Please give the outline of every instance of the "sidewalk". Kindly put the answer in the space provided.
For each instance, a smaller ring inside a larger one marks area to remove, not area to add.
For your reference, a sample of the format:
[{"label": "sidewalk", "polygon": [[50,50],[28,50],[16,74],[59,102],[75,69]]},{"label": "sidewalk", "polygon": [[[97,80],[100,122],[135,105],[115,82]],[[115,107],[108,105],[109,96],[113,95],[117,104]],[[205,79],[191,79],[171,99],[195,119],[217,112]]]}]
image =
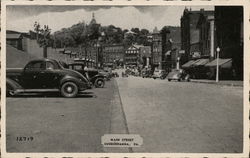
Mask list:
[{"label": "sidewalk", "polygon": [[222,80],[217,83],[217,82],[214,81],[216,80],[212,80],[198,79],[191,79],[191,82],[201,83],[212,84],[224,85],[229,86],[234,86],[243,87],[243,81],[229,80]]}]

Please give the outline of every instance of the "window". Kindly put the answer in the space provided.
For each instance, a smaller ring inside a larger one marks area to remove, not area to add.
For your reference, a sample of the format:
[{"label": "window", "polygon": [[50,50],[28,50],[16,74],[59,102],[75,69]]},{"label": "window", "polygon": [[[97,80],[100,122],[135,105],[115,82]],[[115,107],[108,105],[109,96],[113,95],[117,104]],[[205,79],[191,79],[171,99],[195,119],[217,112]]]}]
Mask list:
[{"label": "window", "polygon": [[54,62],[48,61],[46,63],[46,69],[58,69],[59,67],[60,66],[56,63],[58,62]]},{"label": "window", "polygon": [[55,68],[53,64],[54,63],[48,62],[46,62],[46,69],[55,69]]},{"label": "window", "polygon": [[25,68],[25,70],[43,70],[45,66],[44,67],[44,62],[42,61],[36,61],[29,63]]},{"label": "window", "polygon": [[74,65],[74,70],[83,70],[84,69],[82,65]]}]

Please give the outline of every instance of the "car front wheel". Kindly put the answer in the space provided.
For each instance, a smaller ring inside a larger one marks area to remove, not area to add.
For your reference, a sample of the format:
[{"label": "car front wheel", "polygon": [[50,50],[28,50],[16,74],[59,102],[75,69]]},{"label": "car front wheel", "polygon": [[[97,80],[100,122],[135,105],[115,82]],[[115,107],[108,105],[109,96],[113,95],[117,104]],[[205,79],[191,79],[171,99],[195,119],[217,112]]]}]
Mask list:
[{"label": "car front wheel", "polygon": [[61,87],[61,95],[67,98],[71,98],[75,97],[78,93],[78,87],[75,83],[71,82],[65,82]]},{"label": "car front wheel", "polygon": [[95,87],[98,88],[103,88],[105,83],[104,84],[104,80],[98,79],[95,81]]}]

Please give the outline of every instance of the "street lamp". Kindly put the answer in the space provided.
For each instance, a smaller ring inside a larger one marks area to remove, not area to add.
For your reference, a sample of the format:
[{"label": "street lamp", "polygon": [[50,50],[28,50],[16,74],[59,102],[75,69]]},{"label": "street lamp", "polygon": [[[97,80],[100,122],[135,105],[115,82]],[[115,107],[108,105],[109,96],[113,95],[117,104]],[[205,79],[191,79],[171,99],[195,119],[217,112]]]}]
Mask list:
[{"label": "street lamp", "polygon": [[179,64],[180,60],[180,57],[177,57],[177,62],[176,65],[177,63],[176,68],[177,69],[179,70],[180,68],[180,62]]},{"label": "street lamp", "polygon": [[216,48],[217,56],[216,69],[216,82],[219,82],[219,56],[220,48],[218,47]]}]

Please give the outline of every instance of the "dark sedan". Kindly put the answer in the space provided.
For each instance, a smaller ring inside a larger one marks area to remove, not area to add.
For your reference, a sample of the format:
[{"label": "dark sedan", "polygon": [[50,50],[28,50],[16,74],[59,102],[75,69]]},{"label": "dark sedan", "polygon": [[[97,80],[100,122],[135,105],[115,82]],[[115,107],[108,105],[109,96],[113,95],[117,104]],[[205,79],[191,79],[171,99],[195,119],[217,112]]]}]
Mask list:
[{"label": "dark sedan", "polygon": [[72,70],[66,69],[57,61],[52,59],[43,59],[39,59],[30,61],[24,68],[6,69],[6,95],[14,95],[22,93],[29,93],[60,92],[62,96],[71,98],[76,96],[79,92],[85,90],[89,87],[90,83],[84,76],[77,72]]},{"label": "dark sedan", "polygon": [[186,73],[183,69],[173,69],[167,76],[168,81],[175,80],[180,81],[184,81],[182,80],[186,81],[190,81],[190,75]]},{"label": "dark sedan", "polygon": [[106,77],[100,73],[99,72],[97,69],[91,68],[85,68],[85,64],[81,62],[76,62],[68,64],[69,69],[71,69],[77,71],[86,77],[92,84],[93,85],[97,88],[103,88],[105,84],[104,78]]}]

